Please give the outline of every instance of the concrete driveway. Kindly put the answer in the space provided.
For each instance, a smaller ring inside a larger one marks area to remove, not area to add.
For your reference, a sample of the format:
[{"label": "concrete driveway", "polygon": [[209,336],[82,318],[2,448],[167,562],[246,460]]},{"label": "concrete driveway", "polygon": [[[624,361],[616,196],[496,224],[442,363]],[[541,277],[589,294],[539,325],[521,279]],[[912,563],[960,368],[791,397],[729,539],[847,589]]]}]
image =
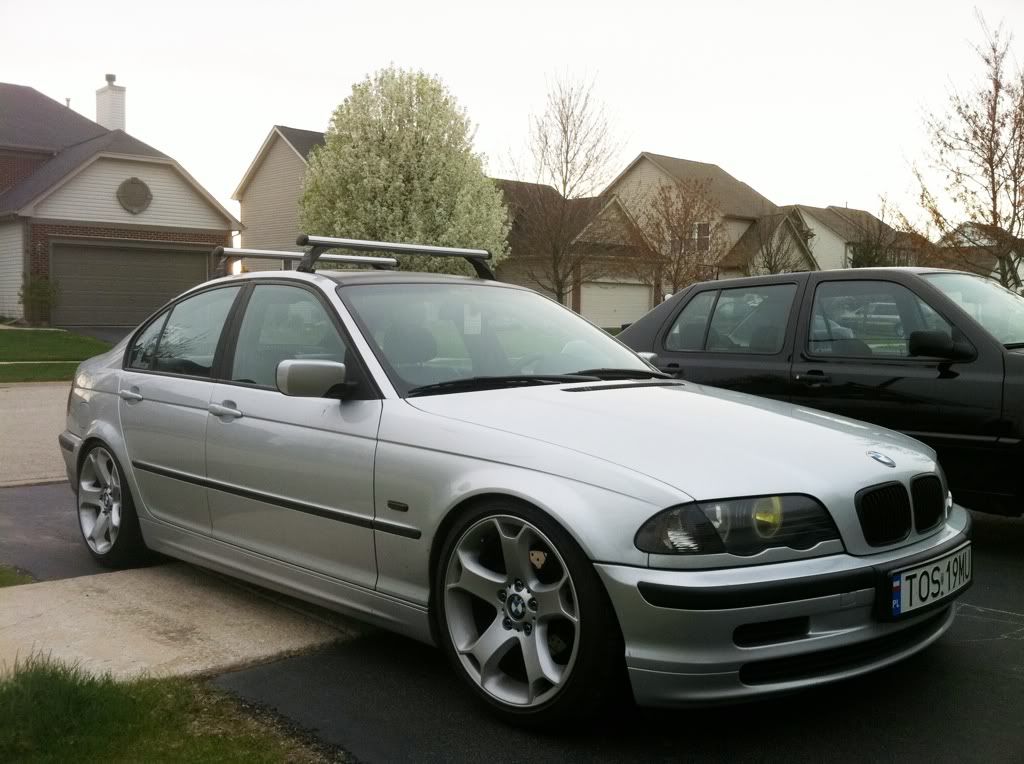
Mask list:
[{"label": "concrete driveway", "polygon": [[0,487],[66,480],[65,466],[56,438],[65,428],[66,404],[71,382],[42,382],[32,383],[0,384]]}]

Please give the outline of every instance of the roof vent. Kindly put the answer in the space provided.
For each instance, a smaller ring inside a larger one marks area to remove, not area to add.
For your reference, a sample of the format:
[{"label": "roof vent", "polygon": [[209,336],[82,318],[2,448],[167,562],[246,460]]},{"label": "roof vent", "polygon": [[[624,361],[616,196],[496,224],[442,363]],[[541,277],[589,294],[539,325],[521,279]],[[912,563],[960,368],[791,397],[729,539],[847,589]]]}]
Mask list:
[{"label": "roof vent", "polygon": [[116,74],[106,74],[106,85],[96,91],[96,122],[109,130],[125,130],[125,88],[114,84],[116,79]]}]

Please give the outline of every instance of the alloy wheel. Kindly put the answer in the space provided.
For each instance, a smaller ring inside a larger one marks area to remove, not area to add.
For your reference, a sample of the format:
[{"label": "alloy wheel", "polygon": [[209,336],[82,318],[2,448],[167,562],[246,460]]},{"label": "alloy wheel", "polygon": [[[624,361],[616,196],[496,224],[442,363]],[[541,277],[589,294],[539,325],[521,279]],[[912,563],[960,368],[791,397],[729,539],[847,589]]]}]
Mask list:
[{"label": "alloy wheel", "polygon": [[99,556],[109,552],[116,542],[121,525],[122,505],[121,480],[117,465],[110,453],[104,447],[97,447],[89,452],[83,464],[79,481],[78,500],[79,520],[83,535],[90,548]]},{"label": "alloy wheel", "polygon": [[477,521],[465,531],[454,546],[446,567],[444,593],[446,626],[460,662],[471,679],[487,693],[500,702],[519,707],[535,707],[551,699],[566,684],[575,663],[579,644],[579,618],[576,591],[566,562],[543,532],[525,519],[509,515],[493,515]]}]

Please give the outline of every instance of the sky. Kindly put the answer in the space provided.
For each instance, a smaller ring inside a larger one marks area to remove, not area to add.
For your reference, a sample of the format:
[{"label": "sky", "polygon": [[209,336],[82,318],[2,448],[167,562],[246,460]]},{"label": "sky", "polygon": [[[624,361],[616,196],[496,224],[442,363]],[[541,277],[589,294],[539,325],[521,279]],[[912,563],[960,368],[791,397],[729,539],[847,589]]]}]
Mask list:
[{"label": "sky", "polygon": [[1024,0],[811,2],[724,0],[697,2],[471,2],[219,1],[134,2],[0,0],[0,81],[31,86],[93,119],[96,92],[109,72],[127,89],[127,132],[175,158],[226,207],[237,213],[232,193],[274,123],[321,131],[354,83],[387,64],[423,70],[443,80],[477,126],[476,144],[493,176],[505,176],[525,151],[530,115],[542,111],[547,88],[556,77],[592,81],[595,95],[604,102],[620,147],[613,175],[643,150],[714,163],[779,204],[843,205],[878,211],[881,196],[910,211],[915,200],[911,169],[928,148],[922,117],[930,111],[943,111],[950,92],[978,81],[979,63],[971,45],[982,38],[975,11],[1017,33],[1013,50],[1024,61]]}]

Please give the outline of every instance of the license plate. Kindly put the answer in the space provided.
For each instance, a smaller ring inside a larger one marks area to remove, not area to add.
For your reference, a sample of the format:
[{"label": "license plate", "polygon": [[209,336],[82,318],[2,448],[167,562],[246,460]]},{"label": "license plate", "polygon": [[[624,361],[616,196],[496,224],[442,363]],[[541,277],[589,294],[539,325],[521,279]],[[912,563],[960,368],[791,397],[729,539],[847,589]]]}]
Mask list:
[{"label": "license plate", "polygon": [[916,566],[891,573],[891,612],[894,617],[904,615],[915,610],[934,604],[950,597],[970,584],[972,572],[971,545],[967,544],[950,553]]}]

